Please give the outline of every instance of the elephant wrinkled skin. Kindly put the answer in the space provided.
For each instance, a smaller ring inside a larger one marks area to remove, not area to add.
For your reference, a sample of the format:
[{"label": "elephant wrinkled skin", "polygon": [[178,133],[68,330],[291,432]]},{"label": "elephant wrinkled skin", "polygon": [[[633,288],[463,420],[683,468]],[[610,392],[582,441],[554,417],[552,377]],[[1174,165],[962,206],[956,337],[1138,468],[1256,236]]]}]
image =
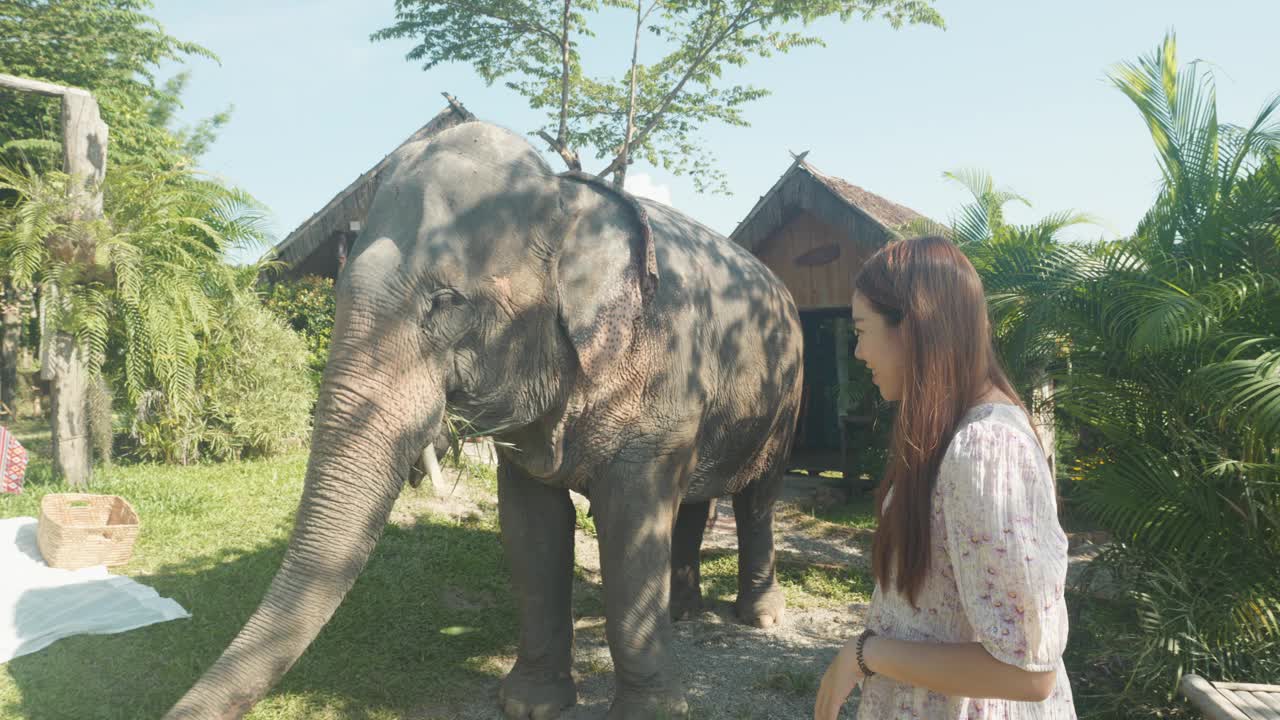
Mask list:
[{"label": "elephant wrinkled skin", "polygon": [[499,701],[508,718],[551,718],[577,699],[571,670],[574,511],[569,491],[590,497],[600,548],[608,639],[618,683],[610,718],[636,718],[685,712],[684,690],[672,671],[671,621],[700,608],[699,549],[711,499],[732,494],[740,549],[737,614],[762,628],[779,620],[784,604],[774,573],[772,512],[794,429],[802,380],[801,331],[792,298],[778,279],[749,253],[669,207],[632,197],[582,175],[555,175],[524,138],[492,124],[469,122],[399,149],[374,198],[366,224],[336,285],[337,307],[331,352],[322,384],[304,490],[287,553],[260,606],[219,659],[172,709],[168,718],[240,718],[267,693],[315,638],[364,567],[409,472],[440,432],[446,405],[499,439],[499,522],[522,617],[516,664],[500,686]]}]

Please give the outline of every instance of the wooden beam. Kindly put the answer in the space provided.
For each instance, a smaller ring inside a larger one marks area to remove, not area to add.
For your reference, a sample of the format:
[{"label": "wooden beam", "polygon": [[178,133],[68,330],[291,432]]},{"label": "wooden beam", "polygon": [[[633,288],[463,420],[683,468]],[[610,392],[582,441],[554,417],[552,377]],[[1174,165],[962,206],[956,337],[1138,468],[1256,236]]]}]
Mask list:
[{"label": "wooden beam", "polygon": [[34,80],[0,73],[0,88],[4,88],[28,92],[51,97],[63,97],[71,95],[90,97],[90,93],[82,89]]},{"label": "wooden beam", "polygon": [[1219,682],[1214,684],[1215,688],[1249,692],[1280,693],[1280,685],[1237,682]]},{"label": "wooden beam", "polygon": [[1180,693],[1194,706],[1200,711],[1207,720],[1250,720],[1247,716],[1231,704],[1210,682],[1195,674],[1187,674],[1182,677],[1180,684]]},{"label": "wooden beam", "polygon": [[462,116],[467,121],[473,121],[477,119],[470,111],[465,108],[462,103],[453,96],[447,92],[442,92],[442,94],[447,100],[452,108]]}]

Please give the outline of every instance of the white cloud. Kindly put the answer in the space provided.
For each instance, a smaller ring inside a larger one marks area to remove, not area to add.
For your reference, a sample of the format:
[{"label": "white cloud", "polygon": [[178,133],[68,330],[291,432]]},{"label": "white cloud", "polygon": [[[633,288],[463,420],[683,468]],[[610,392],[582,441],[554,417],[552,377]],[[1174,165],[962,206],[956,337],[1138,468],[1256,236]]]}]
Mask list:
[{"label": "white cloud", "polygon": [[671,191],[670,186],[655,183],[650,175],[643,173],[628,173],[624,183],[625,189],[632,194],[640,197],[644,197],[671,206]]}]

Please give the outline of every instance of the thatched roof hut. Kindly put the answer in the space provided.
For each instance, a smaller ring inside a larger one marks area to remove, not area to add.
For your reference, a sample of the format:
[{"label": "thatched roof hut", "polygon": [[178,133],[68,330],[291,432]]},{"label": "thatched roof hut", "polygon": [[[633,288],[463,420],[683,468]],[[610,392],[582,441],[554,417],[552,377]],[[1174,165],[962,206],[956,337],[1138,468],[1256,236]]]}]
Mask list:
[{"label": "thatched roof hut", "polygon": [[[389,163],[391,152],[331,199],[326,205],[303,222],[273,249],[274,258],[286,264],[283,277],[298,277],[309,274],[335,278],[358,231],[365,221],[369,208],[383,172]],[[400,146],[426,138],[449,128],[476,118],[459,103],[452,103],[403,142]]]}]

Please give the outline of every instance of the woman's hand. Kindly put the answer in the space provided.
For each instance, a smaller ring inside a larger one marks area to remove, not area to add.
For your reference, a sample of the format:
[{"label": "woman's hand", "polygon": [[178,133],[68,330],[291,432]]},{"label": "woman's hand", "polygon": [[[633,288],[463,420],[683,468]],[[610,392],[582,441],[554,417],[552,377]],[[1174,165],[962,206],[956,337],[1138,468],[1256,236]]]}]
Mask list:
[{"label": "woman's hand", "polygon": [[831,663],[823,677],[818,691],[813,720],[836,720],[839,712],[854,688],[863,678],[856,659],[857,636],[843,646]]}]

